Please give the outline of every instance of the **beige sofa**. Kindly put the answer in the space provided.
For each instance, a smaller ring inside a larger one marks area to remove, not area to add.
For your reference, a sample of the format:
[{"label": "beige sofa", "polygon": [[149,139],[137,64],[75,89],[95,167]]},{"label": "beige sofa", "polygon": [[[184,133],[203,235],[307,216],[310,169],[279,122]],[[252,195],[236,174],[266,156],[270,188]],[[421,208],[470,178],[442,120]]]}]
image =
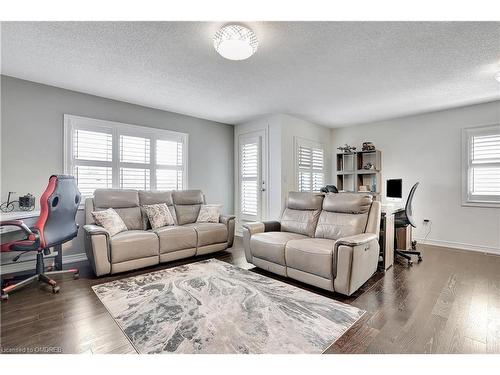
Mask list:
[{"label": "beige sofa", "polygon": [[243,224],[243,243],[247,261],[262,269],[331,291],[338,292],[345,295],[351,295],[373,275],[377,268],[379,253],[379,245],[378,241],[381,211],[380,203],[372,200],[372,196],[354,193],[324,194],[290,192],[280,221]]},{"label": "beige sofa", "polygon": [[[84,240],[87,257],[94,271],[97,276],[117,273],[202,254],[206,254],[220,251],[232,246],[234,237],[234,216],[221,216],[219,223],[196,223],[200,207],[206,201],[202,192],[198,190],[174,191],[147,191],[108,189],[99,189],[94,192],[94,197],[85,200],[85,211]],[[166,203],[171,212],[175,222],[175,226],[168,226],[152,230],[146,217],[140,206],[159,203]],[[102,227],[95,225],[91,212],[112,208],[118,213],[125,223],[128,230],[112,236]]]}]

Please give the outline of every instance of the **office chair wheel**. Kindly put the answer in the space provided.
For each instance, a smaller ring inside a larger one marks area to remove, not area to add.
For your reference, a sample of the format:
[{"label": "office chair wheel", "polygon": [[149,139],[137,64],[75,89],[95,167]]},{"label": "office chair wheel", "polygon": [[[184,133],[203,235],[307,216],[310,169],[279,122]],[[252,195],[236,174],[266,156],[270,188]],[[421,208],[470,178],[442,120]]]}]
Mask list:
[{"label": "office chair wheel", "polygon": [[60,290],[60,287],[58,286],[53,286],[52,289],[53,294],[58,294]]},{"label": "office chair wheel", "polygon": [[413,265],[413,261],[412,260],[408,260],[408,267],[412,267]]},{"label": "office chair wheel", "polygon": [[418,261],[419,263],[422,262],[423,259],[422,256],[418,256]]}]

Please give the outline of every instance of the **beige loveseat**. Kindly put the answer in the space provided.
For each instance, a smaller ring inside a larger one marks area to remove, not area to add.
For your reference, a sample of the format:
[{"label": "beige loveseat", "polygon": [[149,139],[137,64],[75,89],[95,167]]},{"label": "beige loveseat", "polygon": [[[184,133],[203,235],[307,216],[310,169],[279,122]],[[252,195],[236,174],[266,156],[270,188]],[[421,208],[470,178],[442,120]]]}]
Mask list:
[{"label": "beige loveseat", "polygon": [[[221,215],[219,223],[196,223],[200,207],[206,201],[202,192],[198,190],[174,191],[147,191],[108,189],[97,189],[93,197],[85,200],[85,218],[86,224],[83,228],[85,236],[85,248],[88,260],[97,276],[116,273],[149,266],[178,259],[220,251],[232,246],[234,237],[234,216],[225,216]],[[168,226],[152,230],[145,214],[141,211],[141,206],[159,203],[166,203],[171,212],[175,222],[175,226]],[[95,225],[91,212],[113,208],[123,220],[129,230],[111,236],[103,227]]]},{"label": "beige loveseat", "polygon": [[257,267],[325,289],[347,295],[351,295],[373,275],[377,268],[379,253],[379,245],[378,241],[381,211],[380,203],[372,200],[372,196],[354,193],[322,194],[290,192],[280,221],[243,224],[243,241],[246,259]]}]

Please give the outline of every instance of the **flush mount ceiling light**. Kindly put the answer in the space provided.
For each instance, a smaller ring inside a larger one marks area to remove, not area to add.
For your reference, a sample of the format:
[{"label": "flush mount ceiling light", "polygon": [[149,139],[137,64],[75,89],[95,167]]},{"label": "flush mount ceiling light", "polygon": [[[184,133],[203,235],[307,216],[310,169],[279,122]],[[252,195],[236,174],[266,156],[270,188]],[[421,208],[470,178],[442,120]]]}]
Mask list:
[{"label": "flush mount ceiling light", "polygon": [[258,45],[258,41],[256,36],[253,31],[245,27],[237,25],[227,25],[219,30],[214,37],[214,49],[223,57],[230,60],[243,60],[248,58],[256,52]]}]

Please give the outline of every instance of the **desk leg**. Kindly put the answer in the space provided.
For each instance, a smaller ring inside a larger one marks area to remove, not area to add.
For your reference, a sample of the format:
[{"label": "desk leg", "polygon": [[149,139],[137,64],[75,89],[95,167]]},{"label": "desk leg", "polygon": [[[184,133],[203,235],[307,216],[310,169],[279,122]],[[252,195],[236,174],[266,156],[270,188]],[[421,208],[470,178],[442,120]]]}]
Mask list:
[{"label": "desk leg", "polygon": [[385,236],[385,242],[384,265],[384,270],[386,270],[393,266],[394,260],[394,242],[395,230],[394,215],[386,215]]},{"label": "desk leg", "polygon": [[55,258],[54,264],[55,270],[59,271],[63,269],[62,258],[62,245],[56,245],[54,248],[55,251],[57,251],[57,254]]}]

